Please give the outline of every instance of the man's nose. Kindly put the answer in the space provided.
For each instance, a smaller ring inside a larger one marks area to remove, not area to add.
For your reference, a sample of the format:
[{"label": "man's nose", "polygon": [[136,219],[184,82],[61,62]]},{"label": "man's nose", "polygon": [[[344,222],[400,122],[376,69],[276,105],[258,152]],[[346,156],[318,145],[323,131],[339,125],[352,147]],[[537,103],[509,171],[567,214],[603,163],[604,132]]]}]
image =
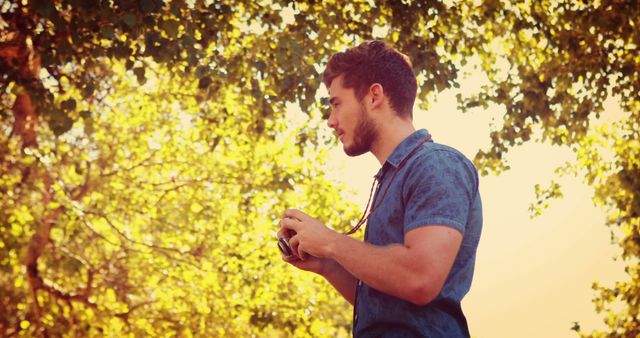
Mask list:
[{"label": "man's nose", "polygon": [[337,127],[337,118],[335,117],[334,110],[332,109],[328,119],[327,122],[328,126],[333,129],[336,129]]}]

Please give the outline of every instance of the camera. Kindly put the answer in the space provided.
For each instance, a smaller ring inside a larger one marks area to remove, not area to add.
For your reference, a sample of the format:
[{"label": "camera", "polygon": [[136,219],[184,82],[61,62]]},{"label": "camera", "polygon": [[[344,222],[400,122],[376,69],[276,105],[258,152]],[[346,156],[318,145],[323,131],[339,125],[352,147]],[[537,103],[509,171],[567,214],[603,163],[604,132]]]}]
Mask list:
[{"label": "camera", "polygon": [[[287,230],[286,233],[286,237],[282,237],[278,239],[278,247],[284,256],[292,256],[293,252],[290,245],[288,241],[291,236],[295,235],[295,231],[291,230]],[[284,218],[286,219],[290,219],[297,220],[297,218],[285,216]]]},{"label": "camera", "polygon": [[278,239],[278,247],[282,253],[282,254],[286,256],[290,256],[293,254],[287,238],[283,237],[282,237]]}]

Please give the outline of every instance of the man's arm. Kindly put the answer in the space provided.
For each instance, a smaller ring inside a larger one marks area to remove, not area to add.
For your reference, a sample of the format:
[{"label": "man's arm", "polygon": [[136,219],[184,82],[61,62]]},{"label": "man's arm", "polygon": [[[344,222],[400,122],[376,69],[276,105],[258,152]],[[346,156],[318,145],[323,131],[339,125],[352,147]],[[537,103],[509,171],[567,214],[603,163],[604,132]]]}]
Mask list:
[{"label": "man's arm", "polygon": [[459,249],[462,237],[460,232],[448,226],[440,225],[430,225],[417,228],[408,232],[405,236],[404,244],[400,244],[385,246],[377,246],[362,242],[347,236],[337,236],[335,241],[327,250],[329,257],[333,258],[350,273],[358,278],[371,287],[385,293],[402,299],[418,305],[423,305],[432,301],[440,292],[447,278]]},{"label": "man's arm", "polygon": [[403,244],[377,246],[360,241],[333,231],[317,220],[298,210],[285,210],[285,216],[296,218],[282,220],[280,225],[297,233],[289,241],[294,251],[300,253],[305,252],[315,257],[328,258],[338,263],[347,273],[380,291],[416,304],[426,304],[438,295],[450,271],[461,244],[463,234],[447,225],[430,225],[419,227],[406,233]]},{"label": "man's arm", "polygon": [[353,305],[355,305],[355,299],[357,280],[355,277],[334,260],[329,260],[325,270],[323,276],[347,301]]}]

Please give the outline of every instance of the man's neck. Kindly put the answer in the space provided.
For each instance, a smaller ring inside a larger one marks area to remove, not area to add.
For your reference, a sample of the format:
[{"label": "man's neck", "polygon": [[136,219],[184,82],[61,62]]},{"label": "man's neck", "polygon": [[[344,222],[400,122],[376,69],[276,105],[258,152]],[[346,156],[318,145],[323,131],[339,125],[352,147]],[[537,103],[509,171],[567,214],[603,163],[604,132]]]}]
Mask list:
[{"label": "man's neck", "polygon": [[415,131],[415,129],[411,121],[400,119],[397,121],[393,121],[393,123],[386,123],[379,127],[376,141],[374,141],[371,147],[371,153],[377,158],[382,166],[393,151],[401,142]]}]

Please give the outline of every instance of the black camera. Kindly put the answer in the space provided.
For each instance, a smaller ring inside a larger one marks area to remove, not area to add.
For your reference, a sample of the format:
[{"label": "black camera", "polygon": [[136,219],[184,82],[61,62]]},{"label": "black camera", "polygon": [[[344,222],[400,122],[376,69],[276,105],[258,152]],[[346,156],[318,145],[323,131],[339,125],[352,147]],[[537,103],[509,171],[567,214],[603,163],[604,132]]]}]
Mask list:
[{"label": "black camera", "polygon": [[278,239],[278,247],[284,256],[291,256],[293,253],[291,248],[288,242],[288,239],[284,237],[282,237]]},{"label": "black camera", "polygon": [[[289,238],[296,234],[296,232],[290,229],[284,232],[286,237],[280,237],[278,240],[278,247],[284,256],[292,256],[293,252],[290,245],[289,244]],[[293,217],[289,217],[285,216],[284,218],[286,219],[290,219],[297,220],[297,219]]]}]

